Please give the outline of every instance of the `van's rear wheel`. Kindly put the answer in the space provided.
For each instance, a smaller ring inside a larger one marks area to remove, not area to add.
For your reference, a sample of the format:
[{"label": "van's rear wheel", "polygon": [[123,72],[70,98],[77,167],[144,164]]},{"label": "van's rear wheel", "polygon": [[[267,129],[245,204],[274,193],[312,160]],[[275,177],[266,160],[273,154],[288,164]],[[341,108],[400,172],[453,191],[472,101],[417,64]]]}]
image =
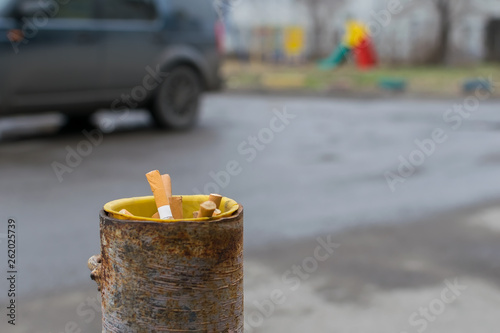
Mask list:
[{"label": "van's rear wheel", "polygon": [[183,129],[187,129],[195,125],[199,114],[198,110],[200,102],[202,87],[202,83],[198,74],[192,69],[186,66],[181,66],[173,69],[169,72],[167,77],[158,90],[154,102],[152,112],[153,117],[157,124],[162,128]]}]

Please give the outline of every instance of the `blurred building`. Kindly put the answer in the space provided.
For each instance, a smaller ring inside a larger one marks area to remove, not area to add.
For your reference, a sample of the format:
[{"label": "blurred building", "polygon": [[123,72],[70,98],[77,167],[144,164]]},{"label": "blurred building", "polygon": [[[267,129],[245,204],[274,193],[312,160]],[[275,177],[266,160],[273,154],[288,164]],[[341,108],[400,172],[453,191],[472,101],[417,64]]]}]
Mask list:
[{"label": "blurred building", "polygon": [[352,18],[363,20],[371,31],[381,62],[393,64],[420,64],[443,60],[449,63],[469,63],[491,60],[500,61],[500,0],[436,0],[430,1],[408,0],[246,0],[233,0],[226,19],[228,28],[227,35],[227,49],[229,53],[244,57],[251,56],[271,60],[279,60],[286,54],[286,31],[291,28],[303,30],[305,42],[300,52],[304,58],[315,58],[327,55],[341,40],[346,20]]}]

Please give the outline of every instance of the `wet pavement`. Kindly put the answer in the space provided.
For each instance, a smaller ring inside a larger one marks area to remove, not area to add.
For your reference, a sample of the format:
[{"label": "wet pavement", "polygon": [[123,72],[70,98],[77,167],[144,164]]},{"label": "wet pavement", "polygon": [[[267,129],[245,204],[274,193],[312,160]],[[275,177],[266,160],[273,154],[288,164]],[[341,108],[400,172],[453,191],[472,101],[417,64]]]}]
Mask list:
[{"label": "wet pavement", "polygon": [[[147,115],[110,116],[124,129],[110,133],[99,132],[52,135],[60,119],[55,116],[32,118],[0,120],[0,220],[15,217],[19,228],[19,283],[24,309],[16,332],[65,332],[68,321],[75,321],[82,332],[98,331],[98,316],[90,321],[92,311],[83,301],[94,294],[86,265],[87,258],[99,251],[98,211],[105,202],[122,197],[151,195],[144,174],[154,168],[172,174],[174,193],[219,192],[242,203],[245,207],[246,289],[248,325],[256,332],[297,332],[316,327],[316,332],[415,332],[425,324],[409,324],[408,316],[440,295],[448,280],[463,279],[473,292],[450,303],[442,315],[425,328],[429,332],[479,332],[476,319],[483,313],[488,324],[489,307],[500,298],[497,289],[498,254],[495,204],[500,197],[500,153],[500,117],[497,101],[484,101],[468,113],[453,111],[465,101],[362,100],[234,95],[208,96],[204,103],[200,125],[191,132],[159,131],[150,126]],[[299,283],[291,276],[283,283],[283,274],[313,255],[318,243],[316,237],[330,235],[341,245],[326,261],[306,263],[312,272],[269,317],[254,304],[270,297],[272,288],[288,290]],[[469,217],[478,221],[479,225],[469,224]],[[301,325],[293,325],[293,318],[299,319]]]}]

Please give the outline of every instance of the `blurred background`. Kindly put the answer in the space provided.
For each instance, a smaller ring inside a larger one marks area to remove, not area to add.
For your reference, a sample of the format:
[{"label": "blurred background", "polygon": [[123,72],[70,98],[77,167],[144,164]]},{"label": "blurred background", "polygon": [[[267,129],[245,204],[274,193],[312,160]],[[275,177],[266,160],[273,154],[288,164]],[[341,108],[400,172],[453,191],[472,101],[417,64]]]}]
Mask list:
[{"label": "blurred background", "polygon": [[[97,332],[101,331],[100,297],[86,264],[89,257],[100,252],[98,212],[110,200],[152,194],[144,174],[155,169],[171,174],[174,194],[221,193],[245,206],[245,332],[420,332],[493,332],[497,323],[496,307],[500,299],[500,152],[500,87],[500,0],[120,0],[22,1],[0,0],[0,258],[1,332],[53,333],[74,332]],[[16,326],[8,324],[8,221],[16,222]]]}]

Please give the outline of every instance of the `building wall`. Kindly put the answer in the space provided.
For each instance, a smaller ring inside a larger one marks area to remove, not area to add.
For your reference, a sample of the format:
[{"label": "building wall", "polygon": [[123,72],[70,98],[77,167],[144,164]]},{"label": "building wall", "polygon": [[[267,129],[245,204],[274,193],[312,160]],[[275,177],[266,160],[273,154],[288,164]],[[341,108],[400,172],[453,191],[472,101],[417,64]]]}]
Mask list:
[{"label": "building wall", "polygon": [[[305,0],[237,0],[231,9],[228,21],[229,27],[227,44],[228,52],[251,53],[255,38],[252,34],[253,29],[264,26],[284,27],[292,25],[304,27],[308,37],[306,45],[305,56],[309,56],[318,52],[322,55],[327,55],[340,43],[344,30],[344,23],[349,18],[360,19],[368,25],[381,62],[393,64],[416,64],[425,63],[430,57],[437,46],[439,36],[440,18],[433,2],[417,0],[400,0],[401,4],[396,12],[388,15],[391,3],[398,0],[324,0],[319,4],[320,32],[317,37],[318,41],[315,46],[314,26],[309,7],[305,4]],[[486,27],[490,19],[500,18],[500,0],[452,0],[452,26],[449,37],[448,58],[449,63],[470,63],[484,60],[487,54],[486,39]]]},{"label": "building wall", "polygon": [[390,17],[390,21],[384,18],[391,12],[384,2],[380,2],[379,6],[376,10],[372,11],[367,23],[369,27],[376,27],[371,29],[373,38],[380,60],[385,63],[396,64],[417,64],[425,62],[430,56],[434,49],[438,41],[439,20],[437,12],[431,2],[427,1],[408,5],[401,5]]},{"label": "building wall", "polygon": [[472,0],[469,2],[462,1],[462,5],[457,7],[453,17],[453,27],[450,34],[449,59],[450,63],[469,63],[484,60],[487,54],[486,37],[486,28],[490,20],[496,19],[500,19],[500,0]]}]

